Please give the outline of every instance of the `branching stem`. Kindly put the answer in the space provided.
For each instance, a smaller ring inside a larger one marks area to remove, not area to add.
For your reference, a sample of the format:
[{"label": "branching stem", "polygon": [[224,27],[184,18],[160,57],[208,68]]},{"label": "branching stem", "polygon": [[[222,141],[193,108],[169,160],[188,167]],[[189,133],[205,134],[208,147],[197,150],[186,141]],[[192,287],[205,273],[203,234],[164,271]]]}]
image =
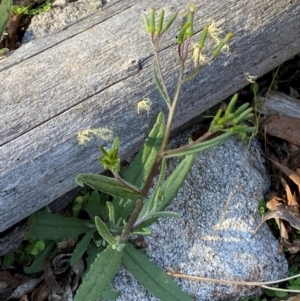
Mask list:
[{"label": "branching stem", "polygon": [[[180,68],[178,81],[176,90],[173,101],[172,101],[170,106],[169,108],[169,112],[162,144],[157,156],[156,160],[152,167],[148,177],[143,188],[142,193],[143,196],[147,196],[148,192],[152,185],[153,181],[154,178],[157,173],[158,170],[164,157],[164,153],[166,149],[169,139],[171,131],[171,127],[175,113],[181,90],[183,82],[182,82],[185,66],[185,62],[182,58],[180,61]],[[157,55],[157,51],[155,51],[156,53]],[[157,64],[159,63],[158,61]]]},{"label": "branching stem", "polygon": [[114,176],[121,184],[135,193],[139,194],[140,196],[142,193],[143,192],[139,190],[134,186],[127,182],[123,179],[122,180],[121,176],[116,172],[113,173]]}]

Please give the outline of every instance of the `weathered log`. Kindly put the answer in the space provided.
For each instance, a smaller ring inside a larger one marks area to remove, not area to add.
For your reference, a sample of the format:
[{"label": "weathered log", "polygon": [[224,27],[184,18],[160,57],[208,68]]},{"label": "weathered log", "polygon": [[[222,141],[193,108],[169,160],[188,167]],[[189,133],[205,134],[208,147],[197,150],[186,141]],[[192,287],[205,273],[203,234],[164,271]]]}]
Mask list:
[{"label": "weathered log", "polygon": [[[104,142],[94,140],[85,147],[77,145],[76,136],[78,131],[88,127],[110,127],[122,140],[121,157],[125,158],[137,150],[154,121],[159,110],[167,110],[152,81],[152,66],[153,54],[141,20],[141,14],[150,8],[147,0],[111,1],[104,9],[58,32],[26,44],[0,62],[0,80],[1,84],[0,107],[0,232],[6,229],[75,187],[74,178],[79,172],[102,172],[96,160],[98,154],[97,145]],[[212,20],[226,32],[231,31],[235,34],[228,56],[223,55],[208,66],[204,67],[198,76],[184,87],[175,120],[174,129],[178,127],[246,85],[245,72],[261,76],[300,51],[300,0],[263,1],[259,0],[221,1],[202,0],[198,7],[195,28],[197,36],[205,24]],[[175,38],[177,25],[164,36],[160,51],[162,66],[169,87],[173,91],[176,84],[175,72],[178,65]],[[162,1],[151,1],[151,6],[165,9],[167,17],[176,11],[183,12],[187,5],[186,0]],[[148,96],[153,102],[151,113],[138,115],[136,108],[138,101]]]},{"label": "weathered log", "polygon": [[300,116],[300,100],[289,96],[283,93],[276,91],[271,91],[266,97],[260,96],[259,95],[258,99],[262,104],[260,112],[264,115],[266,116],[274,114],[284,115],[285,116],[299,118]]}]

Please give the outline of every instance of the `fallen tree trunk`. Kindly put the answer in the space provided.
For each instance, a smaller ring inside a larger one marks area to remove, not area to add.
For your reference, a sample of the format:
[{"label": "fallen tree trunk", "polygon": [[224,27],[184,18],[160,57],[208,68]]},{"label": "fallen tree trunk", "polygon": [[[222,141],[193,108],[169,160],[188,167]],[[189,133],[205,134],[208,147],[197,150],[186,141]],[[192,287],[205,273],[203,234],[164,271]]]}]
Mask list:
[{"label": "fallen tree trunk", "polygon": [[[159,110],[167,111],[152,80],[152,66],[153,54],[141,20],[141,14],[150,8],[147,0],[110,1],[102,10],[68,27],[64,30],[26,44],[0,62],[1,93],[0,98],[0,165],[0,231],[3,231],[75,187],[74,178],[79,172],[102,172],[96,160],[98,154],[97,145],[106,142],[93,140],[86,146],[79,146],[76,139],[78,131],[90,127],[102,128],[109,127],[122,139],[121,158],[132,155],[140,145],[151,127]],[[266,73],[300,51],[300,0],[246,1],[215,1],[203,0],[196,14],[195,33],[197,37],[205,24],[212,20],[227,32],[232,31],[236,35],[230,46],[230,56],[223,55],[210,65],[203,68],[199,75],[184,87],[175,120],[174,129],[185,123],[246,85],[245,71],[258,77]],[[175,40],[177,25],[163,37],[160,51],[162,66],[169,87],[173,91],[176,83],[174,76],[178,63]],[[165,9],[167,15],[187,9],[185,0],[163,2],[152,1],[151,6]],[[150,114],[137,114],[137,102],[146,97],[150,98],[153,104]]]}]

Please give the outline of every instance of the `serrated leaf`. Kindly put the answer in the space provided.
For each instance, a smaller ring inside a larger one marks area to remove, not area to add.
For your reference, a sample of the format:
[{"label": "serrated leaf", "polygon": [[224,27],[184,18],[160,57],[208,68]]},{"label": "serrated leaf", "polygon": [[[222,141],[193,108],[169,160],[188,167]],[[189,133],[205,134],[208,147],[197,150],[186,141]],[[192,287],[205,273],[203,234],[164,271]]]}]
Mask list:
[{"label": "serrated leaf", "polygon": [[37,239],[44,240],[53,240],[57,242],[62,241],[65,237],[70,238],[77,241],[78,236],[88,231],[89,229],[85,224],[91,221],[82,220],[75,217],[66,217],[56,213],[38,212],[30,217],[31,227],[30,231],[26,236],[26,238],[31,237]]},{"label": "serrated leaf", "polygon": [[74,250],[70,261],[70,265],[72,266],[76,265],[76,264],[84,254],[86,252],[94,233],[96,229],[90,229],[92,230],[88,231],[76,246]]},{"label": "serrated leaf", "polygon": [[117,244],[117,242],[115,238],[112,235],[106,225],[99,217],[95,217],[95,224],[97,229],[99,233],[108,244],[113,245]]},{"label": "serrated leaf", "polygon": [[113,196],[127,199],[131,199],[135,200],[139,198],[140,196],[129,189],[123,186],[118,180],[114,178],[110,178],[102,175],[92,174],[80,174],[76,176],[75,181],[78,185],[83,186],[85,184],[91,187],[96,190],[98,190]]},{"label": "serrated leaf", "polygon": [[0,22],[0,41],[4,32],[10,15],[10,11],[13,1],[11,0],[2,0],[1,4],[0,5],[0,17],[1,15]]},{"label": "serrated leaf", "polygon": [[45,241],[45,246],[44,250],[39,253],[36,257],[33,263],[28,267],[29,266],[24,266],[24,272],[27,274],[33,274],[42,271],[44,266],[44,262],[49,254],[56,245],[54,241],[48,241]]},{"label": "serrated leaf", "polygon": [[74,301],[93,301],[97,299],[102,294],[109,284],[111,279],[117,272],[120,266],[121,260],[122,252],[115,250],[109,245],[104,251],[97,255],[96,259],[92,265],[89,271],[85,276],[82,283],[77,291]]},{"label": "serrated leaf", "polygon": [[125,246],[122,257],[122,261],[136,279],[150,292],[161,301],[193,301],[190,297],[179,288],[170,276],[166,275],[157,265],[150,261],[144,253],[132,247],[129,243]]}]

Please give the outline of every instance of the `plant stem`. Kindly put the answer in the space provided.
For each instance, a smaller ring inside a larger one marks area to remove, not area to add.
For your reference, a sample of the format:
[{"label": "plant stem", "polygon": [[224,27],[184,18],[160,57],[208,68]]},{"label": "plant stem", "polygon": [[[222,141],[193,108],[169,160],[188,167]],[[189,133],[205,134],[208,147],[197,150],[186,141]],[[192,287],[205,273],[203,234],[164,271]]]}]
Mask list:
[{"label": "plant stem", "polygon": [[123,179],[121,177],[118,173],[119,172],[113,172],[114,177],[124,186],[129,189],[135,193],[139,194],[140,196],[142,193],[142,191],[138,189],[134,186],[127,182]]},{"label": "plant stem", "polygon": [[[142,190],[142,195],[146,197],[152,185],[153,181],[154,178],[159,168],[164,157],[164,153],[166,149],[169,140],[171,129],[172,122],[175,114],[176,108],[179,98],[182,86],[182,82],[185,66],[185,61],[181,59],[180,62],[180,69],[178,81],[176,90],[173,101],[172,102],[169,108],[169,111],[168,118],[164,135],[162,144],[158,153],[156,160],[151,169],[148,177]],[[157,54],[157,50],[155,53]]]},{"label": "plant stem", "polygon": [[169,150],[164,152],[163,155],[165,156],[173,154],[175,154],[182,151],[187,149],[203,141],[208,140],[208,138],[212,135],[217,133],[215,132],[208,132],[196,140],[189,144],[183,146],[176,149]]},{"label": "plant stem", "polygon": [[119,242],[120,244],[126,242],[128,239],[131,233],[133,226],[137,220],[140,213],[144,205],[143,201],[140,199],[139,198],[136,202],[135,207],[130,216],[126,225],[126,226],[123,231],[120,238],[119,237]]},{"label": "plant stem", "polygon": [[[152,40],[153,51],[154,49],[154,54],[156,62],[157,68],[161,82],[164,92],[167,98],[167,99],[171,100],[170,99],[163,75],[162,74],[161,66],[158,54],[158,40],[156,43],[153,41]],[[154,67],[155,69],[155,66]]]},{"label": "plant stem", "polygon": [[190,74],[184,78],[182,79],[182,83],[184,83],[191,80],[192,79],[197,75],[200,70],[201,69],[206,65],[212,61],[212,60],[216,58],[213,56],[211,56],[210,59],[209,59],[204,63],[200,65],[193,70],[191,74]]}]

